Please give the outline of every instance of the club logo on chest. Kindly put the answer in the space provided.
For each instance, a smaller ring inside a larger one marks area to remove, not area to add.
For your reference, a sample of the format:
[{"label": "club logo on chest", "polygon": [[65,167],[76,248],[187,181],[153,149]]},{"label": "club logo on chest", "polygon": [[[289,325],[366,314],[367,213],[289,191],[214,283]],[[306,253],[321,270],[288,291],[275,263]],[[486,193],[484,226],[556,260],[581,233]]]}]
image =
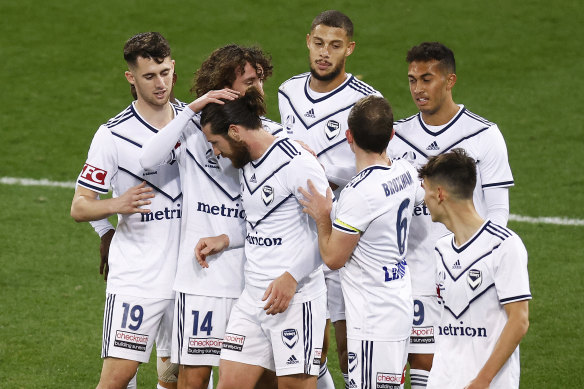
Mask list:
[{"label": "club logo on chest", "polygon": [[468,273],[467,281],[472,290],[475,290],[481,285],[482,281],[482,274],[481,270],[471,269]]},{"label": "club logo on chest", "polygon": [[325,129],[325,133],[329,141],[330,140],[331,140],[338,136],[340,132],[341,128],[340,123],[334,120],[329,120],[326,124]]},{"label": "club logo on chest", "polygon": [[267,185],[266,185],[262,187],[261,194],[262,199],[265,205],[268,206],[273,202],[274,198],[274,190],[271,186]]}]

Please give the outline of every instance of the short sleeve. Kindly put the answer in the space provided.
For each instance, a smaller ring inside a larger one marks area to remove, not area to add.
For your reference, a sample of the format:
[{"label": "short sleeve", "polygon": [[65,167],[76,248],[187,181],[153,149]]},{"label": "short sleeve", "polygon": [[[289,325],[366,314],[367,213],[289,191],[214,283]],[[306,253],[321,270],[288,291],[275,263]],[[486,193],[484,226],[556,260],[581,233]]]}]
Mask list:
[{"label": "short sleeve", "polygon": [[529,279],[527,266],[528,258],[527,252],[520,238],[516,235],[512,235],[504,240],[499,247],[500,252],[494,264],[493,274],[494,274],[495,285],[499,299],[502,304],[531,299],[531,295],[529,285]]},{"label": "short sleeve", "polygon": [[102,126],[98,130],[94,136],[88,153],[88,157],[84,166],[77,180],[77,184],[96,192],[102,194],[108,193],[111,183],[112,178],[117,174],[117,149],[111,133],[106,127]]},{"label": "short sleeve", "polygon": [[481,152],[477,164],[483,188],[498,187],[509,187],[514,185],[513,177],[509,163],[506,145],[503,137],[497,125],[493,124],[487,131],[485,131],[479,139]]},{"label": "short sleeve", "polygon": [[363,232],[371,222],[371,218],[373,215],[368,204],[360,194],[356,188],[348,186],[341,193],[337,206],[333,228],[334,228],[342,232],[355,234]]}]

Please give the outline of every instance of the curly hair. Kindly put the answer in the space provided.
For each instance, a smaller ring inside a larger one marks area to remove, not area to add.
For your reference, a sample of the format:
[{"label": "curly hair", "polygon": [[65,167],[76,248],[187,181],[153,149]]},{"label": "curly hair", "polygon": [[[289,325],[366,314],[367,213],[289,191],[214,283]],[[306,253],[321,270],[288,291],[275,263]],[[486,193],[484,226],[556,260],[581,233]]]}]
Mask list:
[{"label": "curly hair", "polygon": [[129,65],[135,66],[138,57],[149,59],[153,59],[157,63],[162,63],[166,57],[171,56],[171,50],[168,42],[159,32],[144,32],[136,35],[127,40],[124,46],[124,58]]},{"label": "curly hair", "polygon": [[231,86],[237,77],[236,71],[241,75],[244,74],[245,63],[248,63],[254,67],[259,77],[264,81],[271,76],[273,71],[273,66],[271,62],[271,57],[263,52],[259,47],[245,47],[234,44],[231,44],[215,50],[202,64],[195,74],[190,92],[195,93],[198,98],[211,90],[216,90]]}]

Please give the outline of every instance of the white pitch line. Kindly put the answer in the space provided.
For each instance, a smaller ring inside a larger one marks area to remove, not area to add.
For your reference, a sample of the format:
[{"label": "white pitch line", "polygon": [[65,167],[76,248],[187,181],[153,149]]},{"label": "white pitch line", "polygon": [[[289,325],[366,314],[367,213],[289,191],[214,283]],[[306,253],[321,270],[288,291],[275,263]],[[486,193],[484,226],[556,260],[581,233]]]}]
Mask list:
[{"label": "white pitch line", "polygon": [[0,183],[3,184],[25,186],[37,186],[52,187],[75,188],[75,182],[59,182],[53,181],[46,179],[39,179],[41,180],[26,178],[2,177],[0,177]]},{"label": "white pitch line", "polygon": [[[509,216],[509,220],[534,224],[548,224],[574,226],[584,226],[584,220],[580,219],[573,219],[558,217],[533,217],[511,214]],[[27,186],[63,187],[64,188],[75,188],[75,182],[58,182],[45,179],[16,178],[12,177],[0,177],[0,184]]]},{"label": "white pitch line", "polygon": [[578,219],[573,219],[558,217],[533,217],[511,214],[509,216],[509,220],[513,221],[530,223],[533,224],[540,224],[538,223],[547,224],[561,225],[576,226],[584,226],[584,220]]}]

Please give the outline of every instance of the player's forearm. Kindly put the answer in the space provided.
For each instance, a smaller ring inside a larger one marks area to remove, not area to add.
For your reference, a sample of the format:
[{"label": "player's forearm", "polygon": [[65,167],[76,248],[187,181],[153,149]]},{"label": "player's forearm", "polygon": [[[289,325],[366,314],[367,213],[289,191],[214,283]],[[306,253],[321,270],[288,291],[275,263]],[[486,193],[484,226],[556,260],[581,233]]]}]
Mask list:
[{"label": "player's forearm", "polygon": [[335,270],[343,266],[342,258],[336,253],[332,244],[331,245],[332,224],[329,218],[323,218],[317,222],[318,237],[319,249],[322,260],[331,270]]},{"label": "player's forearm", "polygon": [[477,378],[481,378],[490,383],[510,357],[519,344],[521,340],[528,330],[529,324],[527,305],[527,301],[521,301],[513,304],[525,304],[520,309],[510,314],[508,320],[499,337],[491,355],[483,367],[478,373]]},{"label": "player's forearm", "polygon": [[74,220],[78,222],[88,222],[107,218],[116,213],[116,209],[117,198],[106,199],[104,200],[93,199],[86,196],[75,196],[71,208],[71,215]]},{"label": "player's forearm", "polygon": [[151,138],[143,147],[140,159],[141,166],[146,169],[154,167],[162,164],[172,151],[179,140],[183,131],[194,116],[194,112],[186,106],[183,111],[178,115],[166,126]]}]

